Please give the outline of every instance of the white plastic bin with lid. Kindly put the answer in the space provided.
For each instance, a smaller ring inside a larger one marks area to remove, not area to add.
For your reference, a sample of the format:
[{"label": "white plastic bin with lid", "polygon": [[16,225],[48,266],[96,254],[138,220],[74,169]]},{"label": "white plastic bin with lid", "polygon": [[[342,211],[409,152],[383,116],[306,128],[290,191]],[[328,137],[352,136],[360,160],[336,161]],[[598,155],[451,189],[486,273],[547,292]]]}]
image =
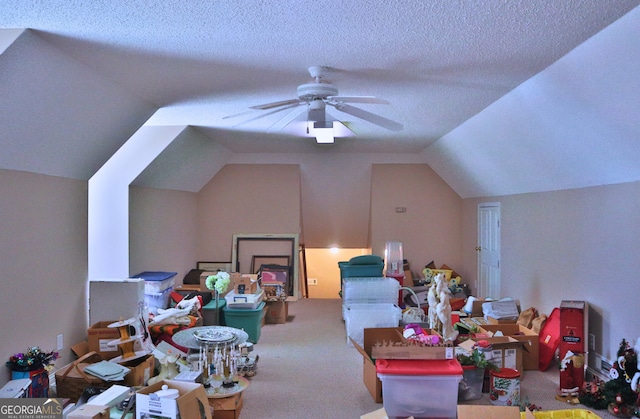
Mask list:
[{"label": "white plastic bin with lid", "polygon": [[395,303],[400,287],[399,283],[395,278],[381,277],[369,277],[367,278],[348,278],[343,281],[343,301],[345,304],[368,303]]},{"label": "white plastic bin with lid", "polygon": [[256,308],[263,301],[264,297],[264,290],[260,289],[257,293],[249,294],[235,294],[234,290],[231,290],[225,295],[226,307],[230,309],[247,309],[252,310]]},{"label": "white plastic bin with lid", "polygon": [[140,278],[144,280],[145,288],[145,294],[157,294],[161,293],[167,289],[175,287],[175,279],[178,272],[149,271],[145,271],[131,277],[132,278]]},{"label": "white plastic bin with lid", "polygon": [[345,323],[347,338],[347,345],[353,348],[350,338],[357,342],[360,346],[364,346],[364,328],[392,327],[397,327],[402,317],[402,312],[400,308],[393,304],[352,304],[347,306],[344,311]]},{"label": "white plastic bin with lid", "polygon": [[400,285],[398,281],[393,278],[383,277],[354,277],[343,279],[343,319],[345,319],[347,306],[354,304],[394,304],[397,302]]},{"label": "white plastic bin with lid", "polygon": [[412,417],[417,418],[448,418],[455,419],[457,415],[458,387],[463,375],[462,367],[456,359],[438,360],[376,359],[376,372],[382,383],[383,403],[385,411],[390,419]]},{"label": "white plastic bin with lid", "polygon": [[166,309],[169,307],[170,295],[174,288],[168,288],[163,291],[158,293],[144,293],[145,303],[148,308],[150,313],[157,314],[159,309]]}]

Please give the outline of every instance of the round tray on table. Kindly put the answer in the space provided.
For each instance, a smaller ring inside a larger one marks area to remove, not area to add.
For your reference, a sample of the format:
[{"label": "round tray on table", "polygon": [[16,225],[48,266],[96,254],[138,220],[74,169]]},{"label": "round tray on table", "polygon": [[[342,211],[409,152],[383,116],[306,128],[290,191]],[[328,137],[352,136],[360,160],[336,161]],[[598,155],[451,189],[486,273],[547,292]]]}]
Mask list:
[{"label": "round tray on table", "polygon": [[237,344],[245,343],[248,339],[248,333],[240,329],[224,326],[203,326],[186,329],[178,332],[173,337],[173,341],[179,345],[191,349],[199,349],[204,346],[210,345]]}]

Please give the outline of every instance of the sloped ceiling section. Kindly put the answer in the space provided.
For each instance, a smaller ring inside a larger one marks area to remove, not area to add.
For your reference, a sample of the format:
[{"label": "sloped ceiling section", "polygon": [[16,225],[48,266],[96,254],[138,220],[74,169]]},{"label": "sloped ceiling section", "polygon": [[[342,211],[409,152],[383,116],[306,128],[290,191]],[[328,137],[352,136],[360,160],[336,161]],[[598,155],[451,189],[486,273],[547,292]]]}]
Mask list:
[{"label": "sloped ceiling section", "polygon": [[120,87],[97,74],[93,69],[61,52],[31,30],[24,30],[6,49],[0,56],[0,128],[0,167],[12,170],[31,171],[49,175],[88,180],[104,163],[151,115],[156,110],[151,104],[130,94]]},{"label": "sloped ceiling section", "polygon": [[230,159],[232,153],[224,147],[214,142],[197,128],[188,127],[133,181],[132,185],[194,192],[200,191]]},{"label": "sloped ceiling section", "polygon": [[640,7],[632,11],[579,46],[564,57],[440,139],[425,151],[425,158],[447,183],[464,198],[557,190],[620,183],[640,180],[640,79],[637,74],[640,67]]}]

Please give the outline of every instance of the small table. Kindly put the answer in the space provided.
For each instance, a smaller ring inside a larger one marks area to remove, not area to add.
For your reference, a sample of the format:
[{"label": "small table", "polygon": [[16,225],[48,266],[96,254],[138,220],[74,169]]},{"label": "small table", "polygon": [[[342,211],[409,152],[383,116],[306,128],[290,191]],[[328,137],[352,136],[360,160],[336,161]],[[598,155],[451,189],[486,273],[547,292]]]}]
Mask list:
[{"label": "small table", "polygon": [[230,411],[234,411],[233,417],[238,417],[242,408],[243,400],[243,392],[249,385],[249,381],[243,377],[237,376],[233,380],[238,382],[234,387],[226,389],[219,388],[219,392],[212,393],[210,388],[206,389],[208,398],[209,404],[213,409],[213,418],[220,417],[220,415],[216,416],[216,412],[226,412],[221,417],[230,417],[229,415]]}]

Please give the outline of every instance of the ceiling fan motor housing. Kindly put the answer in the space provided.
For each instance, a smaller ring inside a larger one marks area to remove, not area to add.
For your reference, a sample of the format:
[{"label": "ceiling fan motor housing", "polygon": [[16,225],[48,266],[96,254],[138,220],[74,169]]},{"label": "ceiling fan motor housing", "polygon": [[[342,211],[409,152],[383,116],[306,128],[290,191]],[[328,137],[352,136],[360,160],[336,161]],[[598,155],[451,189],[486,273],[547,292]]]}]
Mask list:
[{"label": "ceiling fan motor housing", "polygon": [[338,96],[338,89],[332,85],[328,83],[306,83],[298,86],[297,90],[297,94],[299,99],[305,101],[311,101],[315,99],[325,99],[331,96]]}]

